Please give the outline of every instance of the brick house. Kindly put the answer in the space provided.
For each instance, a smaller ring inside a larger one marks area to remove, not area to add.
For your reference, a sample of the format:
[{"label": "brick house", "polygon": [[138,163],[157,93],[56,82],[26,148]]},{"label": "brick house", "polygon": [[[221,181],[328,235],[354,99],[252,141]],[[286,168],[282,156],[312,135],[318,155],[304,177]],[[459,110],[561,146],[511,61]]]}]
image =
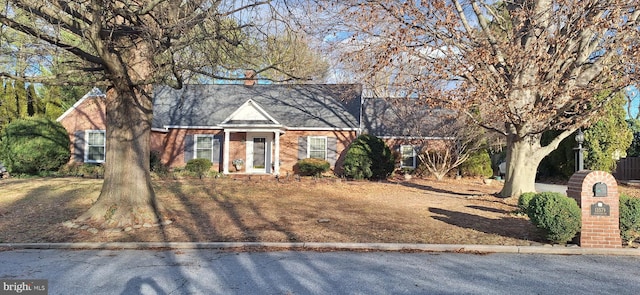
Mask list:
[{"label": "brick house", "polygon": [[[205,158],[212,161],[214,170],[227,174],[231,173],[284,175],[295,173],[294,168],[298,160],[306,158],[319,158],[329,161],[334,172],[338,172],[350,143],[362,133],[371,134],[383,139],[398,155],[398,168],[416,169],[418,163],[417,154],[428,145],[432,147],[447,137],[439,134],[450,121],[443,116],[447,111],[427,109],[411,100],[369,98],[363,99],[361,86],[352,84],[250,85],[187,85],[178,90],[165,86],[155,87],[153,96],[153,119],[151,133],[151,150],[160,155],[162,162],[172,168],[184,166],[192,158]],[[104,95],[97,88],[88,93],[57,119],[68,131],[71,140],[72,162],[83,163],[103,163],[105,158],[105,112]],[[242,168],[233,164],[238,159],[243,161]]]},{"label": "brick house", "polygon": [[[333,169],[339,166],[350,143],[360,134],[361,85],[322,85],[186,85],[179,90],[164,86],[154,88],[154,113],[151,133],[151,150],[159,154],[163,163],[171,167],[182,167],[192,158],[206,158],[212,161],[216,170],[226,174],[236,172],[251,174],[278,174],[293,173],[296,162],[304,158],[319,158],[327,160]],[[95,88],[57,119],[68,130],[72,145],[72,162],[91,163],[103,163],[105,158],[105,114],[104,95]],[[243,166],[236,168],[233,164],[236,159],[242,160]]]}]

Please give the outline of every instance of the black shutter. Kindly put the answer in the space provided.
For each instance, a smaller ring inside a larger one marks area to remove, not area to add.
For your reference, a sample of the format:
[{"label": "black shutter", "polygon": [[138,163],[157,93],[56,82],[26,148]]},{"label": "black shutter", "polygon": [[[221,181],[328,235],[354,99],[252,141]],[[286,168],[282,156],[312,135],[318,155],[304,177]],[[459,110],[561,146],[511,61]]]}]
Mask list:
[{"label": "black shutter", "polygon": [[186,135],[184,142],[184,162],[186,163],[190,160],[194,158],[194,135]]},{"label": "black shutter", "polygon": [[75,162],[82,163],[84,162],[84,156],[85,142],[86,144],[85,137],[85,132],[84,130],[74,131],[74,141],[73,146],[74,150],[73,155],[73,159]]},{"label": "black shutter", "polygon": [[337,154],[338,156],[337,149],[337,138],[335,137],[327,137],[327,160],[333,168],[333,165],[334,167],[337,160]]},{"label": "black shutter", "polygon": [[298,160],[301,160],[307,158],[307,137],[299,137],[298,142]]},{"label": "black shutter", "polygon": [[413,162],[413,168],[417,168],[418,164],[418,152],[419,154],[418,146],[414,145],[412,145],[413,155],[412,154]]},{"label": "black shutter", "polygon": [[215,165],[216,163],[220,164],[221,158],[221,143],[222,135],[216,135],[213,137],[212,148],[212,161]]}]

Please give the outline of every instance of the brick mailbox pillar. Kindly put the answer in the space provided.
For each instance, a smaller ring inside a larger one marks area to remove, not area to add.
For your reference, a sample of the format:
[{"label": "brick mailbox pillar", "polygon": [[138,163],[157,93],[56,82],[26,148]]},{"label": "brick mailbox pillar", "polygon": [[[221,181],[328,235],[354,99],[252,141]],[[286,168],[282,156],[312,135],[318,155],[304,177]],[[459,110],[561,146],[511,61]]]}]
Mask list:
[{"label": "brick mailbox pillar", "polygon": [[583,170],[576,173],[570,178],[567,191],[567,196],[576,200],[581,209],[582,222],[581,231],[579,235],[579,243],[581,247],[590,248],[622,248],[619,225],[619,197],[617,183],[614,177],[609,173],[602,171]]}]

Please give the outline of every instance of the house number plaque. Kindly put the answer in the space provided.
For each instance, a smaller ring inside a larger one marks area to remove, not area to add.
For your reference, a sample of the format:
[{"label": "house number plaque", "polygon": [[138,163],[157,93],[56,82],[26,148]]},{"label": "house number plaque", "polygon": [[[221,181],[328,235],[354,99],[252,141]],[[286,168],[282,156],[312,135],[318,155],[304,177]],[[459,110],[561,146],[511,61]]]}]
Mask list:
[{"label": "house number plaque", "polygon": [[602,202],[598,202],[596,203],[591,205],[591,216],[610,216],[610,206]]}]

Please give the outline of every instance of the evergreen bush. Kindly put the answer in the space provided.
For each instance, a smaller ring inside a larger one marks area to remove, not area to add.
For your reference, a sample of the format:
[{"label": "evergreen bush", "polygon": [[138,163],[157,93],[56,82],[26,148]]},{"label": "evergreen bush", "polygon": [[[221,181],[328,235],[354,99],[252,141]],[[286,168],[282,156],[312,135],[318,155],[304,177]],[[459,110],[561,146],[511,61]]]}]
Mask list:
[{"label": "evergreen bush", "polygon": [[150,171],[155,173],[160,176],[164,176],[168,174],[169,172],[169,167],[163,163],[162,164],[161,157],[161,153],[158,151],[151,151],[150,154]]},{"label": "evergreen bush", "polygon": [[485,178],[493,176],[493,170],[491,167],[491,159],[487,150],[483,149],[471,155],[464,163],[460,165],[460,170],[464,176],[468,176],[483,177]]},{"label": "evergreen bush", "polygon": [[34,118],[20,119],[16,120],[5,126],[0,135],[0,162],[3,162],[5,166],[10,173],[20,173],[36,175],[45,171],[56,171],[70,160],[70,140],[66,130],[60,123],[45,118],[33,117]]},{"label": "evergreen bush", "polygon": [[581,210],[575,200],[559,193],[547,192],[536,194],[530,201],[528,207],[528,215],[533,224],[545,234],[546,239],[554,243],[564,244],[572,239],[581,228]]},{"label": "evergreen bush", "polygon": [[528,210],[529,204],[531,200],[536,194],[535,192],[527,192],[521,194],[518,199],[518,205],[517,203],[520,212],[526,214]]},{"label": "evergreen bush", "polygon": [[204,174],[208,171],[209,171],[213,164],[210,160],[201,158],[196,158],[198,159],[193,159],[188,161],[185,167],[185,170],[192,173],[196,174],[199,178],[202,178]]},{"label": "evergreen bush", "polygon": [[367,179],[371,178],[373,174],[371,168],[372,162],[364,148],[360,146],[354,146],[352,145],[347,152],[345,159],[342,166],[343,168],[343,173],[345,177],[354,179],[358,180],[363,179]]},{"label": "evergreen bush", "polygon": [[621,194],[620,197],[619,209],[620,215],[620,231],[622,240],[628,244],[628,245],[632,245],[634,241],[640,237],[640,198],[634,198],[624,194]]},{"label": "evergreen bush", "polygon": [[300,174],[304,176],[319,176],[323,173],[329,170],[330,166],[330,163],[326,161],[321,159],[311,158],[307,158],[298,161],[297,164]]},{"label": "evergreen bush", "polygon": [[349,178],[358,179],[385,179],[391,175],[395,167],[395,159],[389,147],[379,138],[373,135],[363,134],[352,143],[347,152],[342,166],[344,176]]}]

